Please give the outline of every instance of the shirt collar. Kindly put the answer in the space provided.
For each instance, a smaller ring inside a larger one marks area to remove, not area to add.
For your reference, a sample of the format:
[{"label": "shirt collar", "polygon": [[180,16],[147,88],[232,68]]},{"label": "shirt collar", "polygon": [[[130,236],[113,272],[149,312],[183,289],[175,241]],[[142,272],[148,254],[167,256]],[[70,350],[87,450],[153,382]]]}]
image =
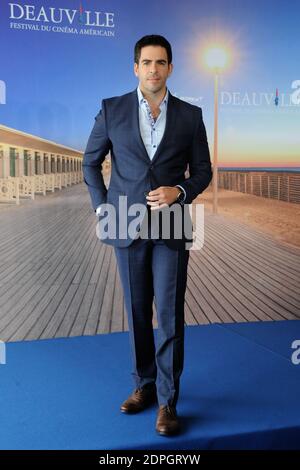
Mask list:
[{"label": "shirt collar", "polygon": [[[139,106],[141,106],[145,98],[144,97],[141,91],[139,85],[137,88],[137,94],[138,98]],[[168,88],[166,92],[166,93],[159,107],[162,108],[162,105],[167,105],[168,103],[169,93]]]}]

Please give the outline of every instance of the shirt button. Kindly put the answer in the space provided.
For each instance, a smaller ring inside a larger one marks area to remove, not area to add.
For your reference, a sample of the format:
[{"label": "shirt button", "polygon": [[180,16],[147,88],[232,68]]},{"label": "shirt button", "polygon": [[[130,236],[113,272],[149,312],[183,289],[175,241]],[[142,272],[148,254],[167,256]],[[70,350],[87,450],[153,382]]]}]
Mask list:
[{"label": "shirt button", "polygon": [[156,145],[153,145],[153,148],[156,148]]}]

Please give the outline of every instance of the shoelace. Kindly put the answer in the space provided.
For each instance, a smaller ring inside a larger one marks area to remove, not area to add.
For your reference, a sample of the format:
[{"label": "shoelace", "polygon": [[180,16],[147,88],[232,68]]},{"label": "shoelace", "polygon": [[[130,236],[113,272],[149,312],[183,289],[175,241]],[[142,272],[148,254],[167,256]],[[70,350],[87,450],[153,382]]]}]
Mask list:
[{"label": "shoelace", "polygon": [[142,388],[137,388],[136,390],[135,388],[134,394],[139,398],[141,398],[145,392],[148,393],[146,392],[150,393],[150,390],[140,389]]},{"label": "shoelace", "polygon": [[151,388],[136,388],[135,391],[135,393],[140,393],[138,392],[142,393],[146,392],[147,394],[147,392],[152,393],[154,390]]},{"label": "shoelace", "polygon": [[172,418],[176,418],[177,417],[176,410],[172,407],[168,405],[167,405],[161,410],[166,414],[172,415],[171,416]]}]

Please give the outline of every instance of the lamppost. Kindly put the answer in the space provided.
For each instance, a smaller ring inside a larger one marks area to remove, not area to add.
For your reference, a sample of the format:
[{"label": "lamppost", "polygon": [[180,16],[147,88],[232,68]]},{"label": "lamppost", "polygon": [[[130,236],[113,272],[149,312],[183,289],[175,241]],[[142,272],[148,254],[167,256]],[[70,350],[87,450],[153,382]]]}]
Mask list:
[{"label": "lamppost", "polygon": [[212,180],[213,188],[213,213],[217,215],[218,205],[218,88],[219,76],[220,72],[224,69],[227,64],[228,58],[226,51],[220,47],[211,47],[206,51],[205,56],[205,60],[206,64],[214,73],[214,140],[213,163],[213,182]]}]

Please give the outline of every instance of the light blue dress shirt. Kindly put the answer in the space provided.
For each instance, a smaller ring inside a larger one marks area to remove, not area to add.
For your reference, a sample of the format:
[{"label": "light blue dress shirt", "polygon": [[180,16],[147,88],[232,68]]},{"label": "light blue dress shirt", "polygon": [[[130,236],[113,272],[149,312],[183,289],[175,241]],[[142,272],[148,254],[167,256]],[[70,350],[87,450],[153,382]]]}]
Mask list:
[{"label": "light blue dress shirt", "polygon": [[144,97],[139,86],[137,90],[139,106],[139,124],[140,132],[143,142],[148,154],[149,158],[152,160],[157,149],[160,143],[164,133],[166,124],[166,119],[168,99],[169,93],[167,89],[165,96],[160,105],[160,113],[156,120],[153,119],[148,102]]}]

